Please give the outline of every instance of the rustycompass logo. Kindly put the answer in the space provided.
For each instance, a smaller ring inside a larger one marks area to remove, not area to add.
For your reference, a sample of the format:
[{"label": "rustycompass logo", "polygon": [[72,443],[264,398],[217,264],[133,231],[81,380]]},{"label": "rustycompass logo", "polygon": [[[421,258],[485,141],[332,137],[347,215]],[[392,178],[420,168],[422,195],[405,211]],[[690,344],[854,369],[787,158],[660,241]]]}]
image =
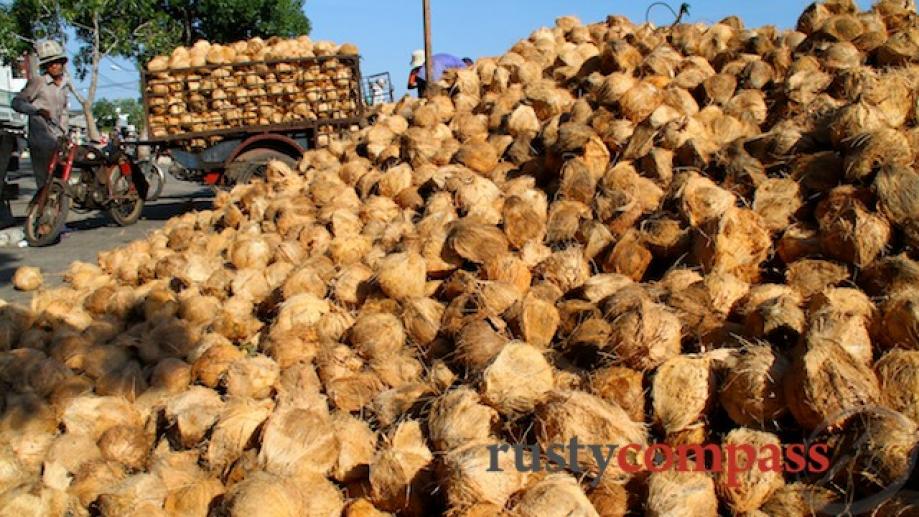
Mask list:
[{"label": "rustycompass logo", "polygon": [[798,480],[811,488],[806,498],[814,515],[869,515],[882,506],[889,506],[889,515],[916,515],[919,511],[919,489],[916,485],[916,465],[919,454],[919,436],[916,423],[902,414],[882,406],[867,405],[845,410],[824,422],[813,431],[807,440],[808,444],[827,443],[830,451],[828,468],[821,473],[803,472],[797,476]]}]

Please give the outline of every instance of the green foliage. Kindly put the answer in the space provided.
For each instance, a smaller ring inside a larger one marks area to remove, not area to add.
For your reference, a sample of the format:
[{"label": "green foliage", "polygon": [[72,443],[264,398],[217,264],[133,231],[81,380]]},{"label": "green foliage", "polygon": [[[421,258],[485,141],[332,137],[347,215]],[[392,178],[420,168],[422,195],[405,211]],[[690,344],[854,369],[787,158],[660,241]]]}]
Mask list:
[{"label": "green foliage", "polygon": [[118,115],[118,109],[120,108],[122,114],[128,115],[128,124],[134,125],[139,131],[143,125],[143,107],[139,100],[128,98],[115,100],[101,99],[93,104],[93,114],[101,130],[105,132],[109,131],[115,127]]},{"label": "green foliage", "polygon": [[189,46],[199,39],[206,39],[212,42],[225,43],[258,36],[266,38],[273,36],[289,37],[310,33],[310,22],[302,12],[303,0],[14,0],[0,6],[0,58],[8,64],[32,48],[31,44],[16,35],[33,40],[48,37],[64,42],[67,28],[73,29],[80,44],[79,50],[72,60],[75,71],[81,78],[91,71],[94,39],[98,33],[101,54],[128,58],[138,63],[145,63],[155,55],[168,53],[179,44]]}]

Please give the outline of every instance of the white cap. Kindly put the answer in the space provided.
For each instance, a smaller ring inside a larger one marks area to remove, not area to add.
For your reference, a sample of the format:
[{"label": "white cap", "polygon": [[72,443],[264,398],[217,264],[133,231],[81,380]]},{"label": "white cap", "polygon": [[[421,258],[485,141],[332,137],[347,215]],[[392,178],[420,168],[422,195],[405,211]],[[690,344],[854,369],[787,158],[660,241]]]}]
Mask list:
[{"label": "white cap", "polygon": [[425,54],[424,50],[415,50],[412,55],[410,66],[415,67],[420,66],[425,63]]}]

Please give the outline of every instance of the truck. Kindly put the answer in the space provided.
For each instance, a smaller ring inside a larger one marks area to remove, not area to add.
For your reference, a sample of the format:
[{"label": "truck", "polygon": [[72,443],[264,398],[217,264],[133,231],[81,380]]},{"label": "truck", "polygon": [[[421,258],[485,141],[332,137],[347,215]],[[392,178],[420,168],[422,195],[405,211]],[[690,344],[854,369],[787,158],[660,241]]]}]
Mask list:
[{"label": "truck", "polygon": [[142,72],[143,107],[148,135],[140,144],[151,146],[152,164],[159,155],[168,154],[174,161],[168,172],[179,179],[218,186],[231,186],[263,175],[268,161],[280,160],[294,166],[305,150],[323,145],[334,133],[346,133],[366,124],[359,54],[348,54],[272,59],[192,66],[183,68],[151,71],[149,67]]}]

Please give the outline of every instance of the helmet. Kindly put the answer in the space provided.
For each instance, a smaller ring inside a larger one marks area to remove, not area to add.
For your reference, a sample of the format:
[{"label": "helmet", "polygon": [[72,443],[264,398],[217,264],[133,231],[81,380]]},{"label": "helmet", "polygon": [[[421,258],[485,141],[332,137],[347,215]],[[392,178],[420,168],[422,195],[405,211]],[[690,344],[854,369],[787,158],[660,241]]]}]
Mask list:
[{"label": "helmet", "polygon": [[42,66],[52,62],[62,60],[66,61],[67,59],[62,46],[58,42],[51,40],[41,40],[36,46],[36,50],[39,60],[39,65]]},{"label": "helmet", "polygon": [[421,66],[425,61],[425,54],[424,50],[415,50],[412,55],[410,66],[415,67]]}]

